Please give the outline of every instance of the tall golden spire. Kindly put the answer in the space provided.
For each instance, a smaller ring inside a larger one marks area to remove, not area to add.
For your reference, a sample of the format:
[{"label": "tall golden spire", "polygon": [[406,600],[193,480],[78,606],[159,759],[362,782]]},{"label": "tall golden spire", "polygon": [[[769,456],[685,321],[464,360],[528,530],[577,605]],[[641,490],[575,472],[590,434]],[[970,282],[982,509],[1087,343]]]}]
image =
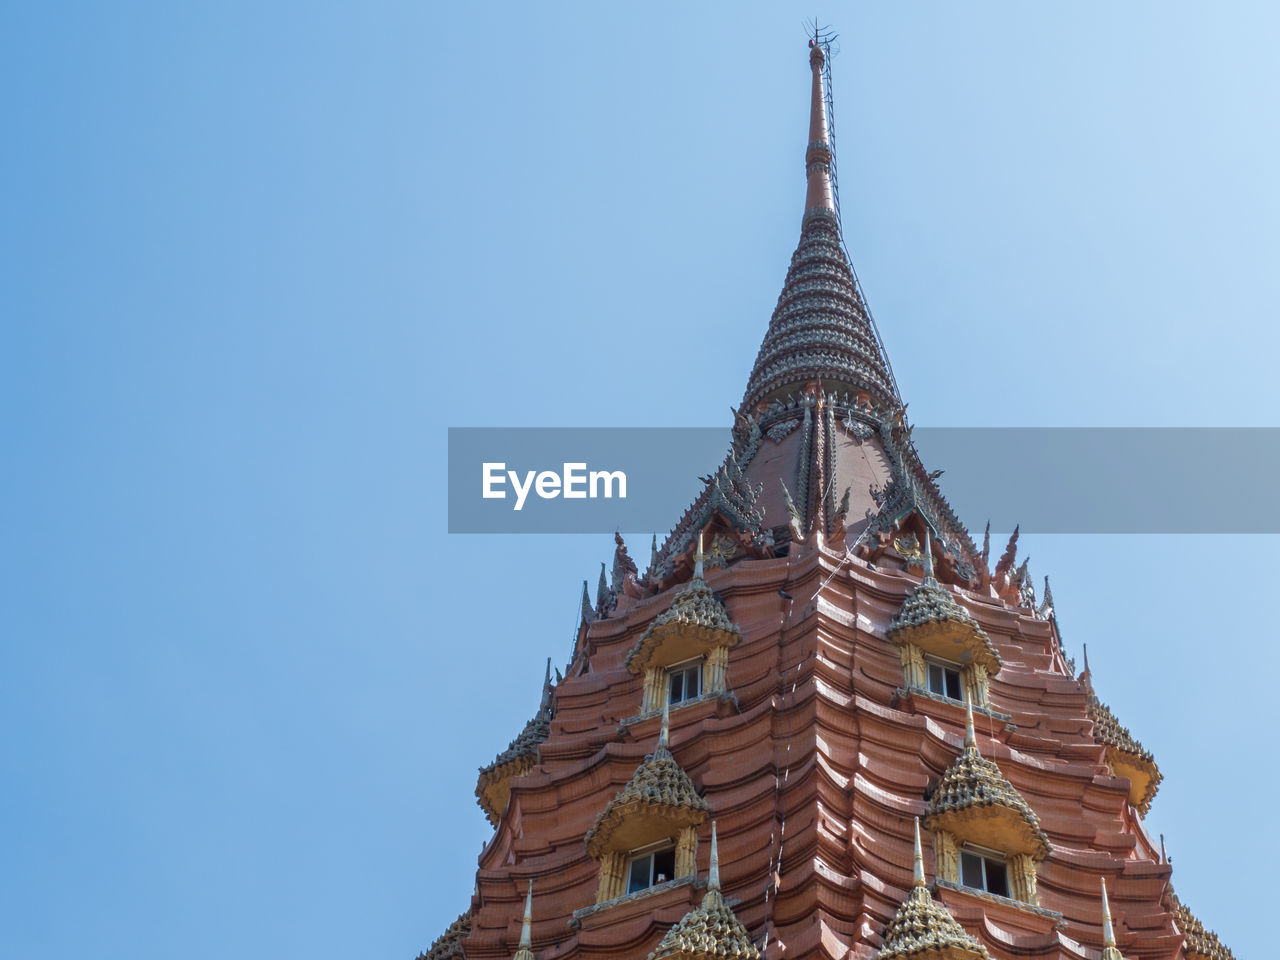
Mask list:
[{"label": "tall golden spire", "polygon": [[809,132],[809,141],[805,156],[807,181],[806,212],[818,209],[834,211],[834,202],[830,174],[831,153],[826,112],[823,72],[825,57],[821,42],[811,39],[809,60],[812,74],[812,85]]}]

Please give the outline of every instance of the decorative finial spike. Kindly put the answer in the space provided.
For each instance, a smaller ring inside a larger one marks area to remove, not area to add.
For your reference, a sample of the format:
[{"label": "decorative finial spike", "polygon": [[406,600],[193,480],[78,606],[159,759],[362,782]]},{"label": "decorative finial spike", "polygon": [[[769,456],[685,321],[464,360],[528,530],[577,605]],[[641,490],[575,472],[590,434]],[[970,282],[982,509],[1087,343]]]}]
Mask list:
[{"label": "decorative finial spike", "polygon": [[1110,947],[1114,948],[1116,945],[1112,918],[1110,910],[1105,878],[1101,878],[1101,884],[1102,901],[1103,913],[1103,927],[1104,947]]},{"label": "decorative finial spike", "polygon": [[718,853],[716,830],[716,822],[712,821],[710,860],[708,883],[708,892],[712,891],[719,892],[721,888],[720,879]]},{"label": "decorative finial spike", "polygon": [[923,549],[924,573],[926,578],[930,578],[934,577],[934,569],[932,553],[932,540],[931,536],[932,532],[928,523],[926,521]]},{"label": "decorative finial spike", "polygon": [[1083,651],[1084,669],[1085,674],[1090,674],[1090,669],[1087,650],[1087,643],[1082,644]]},{"label": "decorative finial spike", "polygon": [[696,579],[703,579],[704,575],[704,559],[703,532],[699,531],[698,535],[693,576]]},{"label": "decorative finial spike", "polygon": [[816,210],[835,211],[830,173],[831,149],[829,140],[823,74],[825,57],[822,45],[817,39],[815,29],[815,39],[810,42],[809,60],[812,73],[812,81],[809,141],[805,156],[807,180],[806,213]]},{"label": "decorative finial spike", "polygon": [[913,880],[914,886],[921,887],[926,885],[924,869],[919,816],[914,819],[914,875]]},{"label": "decorative finial spike", "polygon": [[662,713],[658,745],[660,749],[668,749],[670,737],[669,730],[669,701],[664,701]]},{"label": "decorative finial spike", "polygon": [[972,701],[966,696],[966,723],[965,746],[976,748],[976,740]]},{"label": "decorative finial spike", "polygon": [[551,672],[551,659],[549,656],[547,659],[545,675],[540,708],[543,712],[550,708],[552,691]]},{"label": "decorative finial spike", "polygon": [[522,928],[521,939],[520,937],[519,948],[530,949],[532,945],[531,933],[533,880],[529,879]]}]

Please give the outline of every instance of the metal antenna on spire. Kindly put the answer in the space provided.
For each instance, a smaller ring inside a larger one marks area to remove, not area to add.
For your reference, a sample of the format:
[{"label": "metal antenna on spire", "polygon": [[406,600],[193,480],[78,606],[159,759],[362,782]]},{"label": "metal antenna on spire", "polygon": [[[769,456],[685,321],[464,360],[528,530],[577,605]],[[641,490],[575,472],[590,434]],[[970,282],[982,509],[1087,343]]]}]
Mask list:
[{"label": "metal antenna on spire", "polygon": [[831,189],[841,246],[853,278],[856,290],[884,364],[891,390],[899,408],[903,407],[902,399],[889,357],[856,270],[848,251],[843,231],[837,169],[837,148],[831,74],[831,63],[833,56],[839,53],[838,36],[830,27],[820,28],[816,16],[813,22],[813,35],[809,43],[823,47],[824,54],[822,70],[830,159],[829,165]]}]

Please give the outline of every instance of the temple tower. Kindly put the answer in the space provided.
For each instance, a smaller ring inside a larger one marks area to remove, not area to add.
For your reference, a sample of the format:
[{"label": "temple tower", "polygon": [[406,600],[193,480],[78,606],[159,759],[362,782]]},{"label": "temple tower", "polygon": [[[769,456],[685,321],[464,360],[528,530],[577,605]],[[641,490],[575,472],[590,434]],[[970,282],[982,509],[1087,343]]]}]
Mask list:
[{"label": "temple tower", "polygon": [[1171,866],[1142,823],[1162,780],[1154,759],[1099,698],[1088,666],[1079,672],[1062,647],[1051,593],[1038,597],[1014,537],[993,565],[988,537],[977,547],[920,461],[891,371],[844,250],[831,172],[834,153],[826,111],[826,49],[811,40],[806,190],[800,237],[733,424],[731,452],[639,572],[619,535],[611,576],[602,571],[594,603],[585,590],[572,659],[557,683],[547,671],[538,710],[518,737],[479,773],[475,797],[495,829],[472,878],[456,878],[460,916],[423,956],[432,960],[664,960],[668,958],[1004,960],[1223,960],[1232,954],[1176,899]]}]

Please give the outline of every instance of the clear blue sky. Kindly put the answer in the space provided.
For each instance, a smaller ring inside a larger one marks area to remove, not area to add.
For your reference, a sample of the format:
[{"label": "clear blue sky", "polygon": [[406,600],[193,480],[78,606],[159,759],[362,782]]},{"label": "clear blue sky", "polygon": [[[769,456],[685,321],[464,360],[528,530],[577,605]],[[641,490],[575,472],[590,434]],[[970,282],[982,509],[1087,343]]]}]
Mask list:
[{"label": "clear blue sky", "polygon": [[[5,453],[0,510],[1,756],[0,955],[30,958],[414,957],[467,905],[486,824],[471,795],[475,776],[536,709],[543,658],[566,659],[579,586],[610,553],[610,537],[448,537],[443,507],[447,425],[729,424],[797,238],[803,191],[808,4],[221,4],[8,4],[0,15],[0,417]],[[916,423],[935,425],[1280,425],[1276,384],[1278,10],[1269,3],[889,3],[816,10],[842,33],[833,73],[847,237]],[[1166,777],[1149,822],[1166,834],[1180,894],[1242,956],[1265,956],[1271,934],[1247,885],[1269,889],[1278,852],[1271,709],[1280,665],[1272,608],[1275,537],[1024,537],[1035,574],[1051,573],[1068,648],[1088,642],[1099,691],[1158,757]],[[1222,475],[1222,511],[1249,510],[1232,500],[1231,463],[1187,463]]]}]

